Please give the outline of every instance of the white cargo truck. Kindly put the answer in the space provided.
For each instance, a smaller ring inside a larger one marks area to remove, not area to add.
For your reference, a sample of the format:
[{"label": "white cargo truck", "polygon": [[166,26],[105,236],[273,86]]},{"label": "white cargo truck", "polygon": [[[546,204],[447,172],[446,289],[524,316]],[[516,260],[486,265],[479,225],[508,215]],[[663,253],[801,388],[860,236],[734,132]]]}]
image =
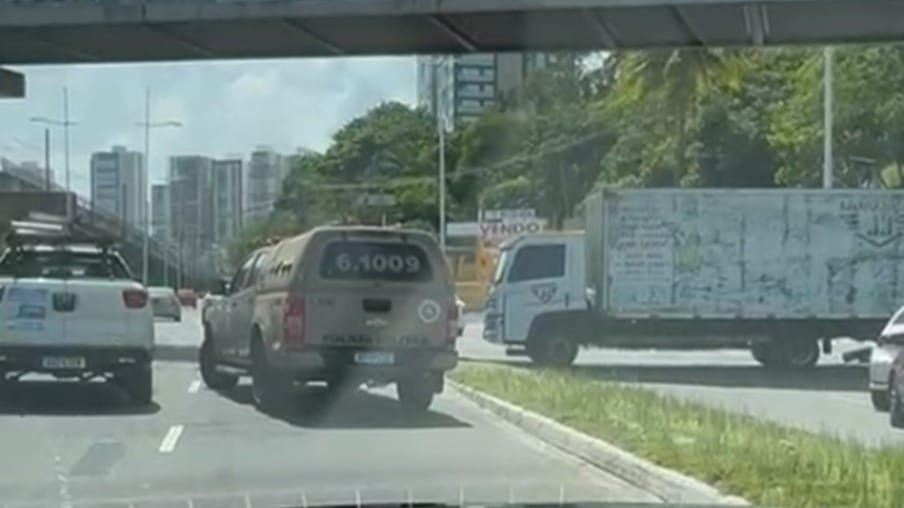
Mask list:
[{"label": "white cargo truck", "polygon": [[875,340],[889,316],[904,302],[904,192],[849,190],[622,189],[601,191],[586,201],[585,232],[524,235],[504,245],[486,304],[484,339],[508,346],[513,355],[523,353],[539,364],[571,365],[581,346],[680,349],[749,348],[757,362],[770,367],[812,367],[822,352],[830,352],[833,337]]}]

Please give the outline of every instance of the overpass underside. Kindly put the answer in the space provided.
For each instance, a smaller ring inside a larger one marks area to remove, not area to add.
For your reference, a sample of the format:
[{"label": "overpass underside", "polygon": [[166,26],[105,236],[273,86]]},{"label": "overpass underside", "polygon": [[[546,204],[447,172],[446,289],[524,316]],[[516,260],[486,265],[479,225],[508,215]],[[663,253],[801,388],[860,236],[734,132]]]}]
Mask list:
[{"label": "overpass underside", "polygon": [[904,39],[904,0],[782,0],[764,1],[716,0],[285,0],[229,1],[197,0],[140,2],[125,0],[75,0],[41,3],[0,1],[0,64],[19,64],[144,61],[387,54],[423,54],[514,51],[758,45],[774,45],[888,41]]}]

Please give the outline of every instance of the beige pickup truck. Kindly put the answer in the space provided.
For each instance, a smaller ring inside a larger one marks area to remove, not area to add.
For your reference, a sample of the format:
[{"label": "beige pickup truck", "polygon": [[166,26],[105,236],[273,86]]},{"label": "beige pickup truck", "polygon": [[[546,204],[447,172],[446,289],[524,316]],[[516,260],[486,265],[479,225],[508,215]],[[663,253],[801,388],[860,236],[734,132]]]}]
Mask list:
[{"label": "beige pickup truck", "polygon": [[428,410],[435,394],[443,390],[444,373],[457,365],[456,340],[460,333],[454,285],[435,239],[420,231],[362,227],[322,227],[254,251],[236,271],[223,298],[211,302],[204,313],[204,340],[198,357],[203,380],[212,389],[223,390],[232,388],[242,374],[251,376],[254,404],[268,410],[284,405],[293,386],[321,380],[333,388],[364,383],[395,384],[402,408],[418,411]]}]

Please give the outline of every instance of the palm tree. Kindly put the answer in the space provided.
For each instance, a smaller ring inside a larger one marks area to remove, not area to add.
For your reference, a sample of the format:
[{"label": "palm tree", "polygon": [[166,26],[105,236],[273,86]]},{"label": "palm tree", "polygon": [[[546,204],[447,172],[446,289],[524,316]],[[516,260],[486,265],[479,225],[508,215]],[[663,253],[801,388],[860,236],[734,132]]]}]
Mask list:
[{"label": "palm tree", "polygon": [[[617,75],[614,105],[636,104],[640,101],[653,101],[664,106],[661,110],[666,118],[663,123],[675,132],[674,158],[676,166],[683,166],[686,162],[688,132],[700,109],[701,102],[707,92],[717,88],[736,89],[740,85],[743,68],[743,54],[738,50],[708,49],[677,49],[673,50],[654,50],[621,54],[617,58]],[[673,181],[681,174],[680,168],[674,168]]]}]

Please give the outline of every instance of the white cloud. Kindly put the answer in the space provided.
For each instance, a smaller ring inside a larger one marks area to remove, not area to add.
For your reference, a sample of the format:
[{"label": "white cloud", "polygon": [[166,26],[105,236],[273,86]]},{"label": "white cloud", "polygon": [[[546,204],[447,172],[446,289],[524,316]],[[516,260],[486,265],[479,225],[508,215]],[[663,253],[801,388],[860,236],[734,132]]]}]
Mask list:
[{"label": "white cloud", "polygon": [[[383,101],[396,100],[413,104],[415,99],[415,66],[412,58],[381,57],[373,58],[300,59],[235,62],[202,62],[134,65],[44,66],[17,68],[27,75],[27,98],[23,100],[7,99],[0,101],[0,156],[43,161],[43,127],[28,121],[33,116],[62,117],[62,88],[69,88],[70,118],[79,123],[70,129],[72,180],[75,189],[84,192],[88,187],[90,153],[118,144],[142,150],[145,136],[137,124],[144,119],[144,89],[151,88],[151,122],[180,120],[182,128],[161,128],[151,130],[151,180],[162,180],[169,155],[189,153],[216,156],[249,152],[255,145],[266,144],[287,153],[301,146],[321,150],[328,146],[332,134],[347,121]],[[52,129],[51,161],[59,180],[63,178],[62,130]]]}]

